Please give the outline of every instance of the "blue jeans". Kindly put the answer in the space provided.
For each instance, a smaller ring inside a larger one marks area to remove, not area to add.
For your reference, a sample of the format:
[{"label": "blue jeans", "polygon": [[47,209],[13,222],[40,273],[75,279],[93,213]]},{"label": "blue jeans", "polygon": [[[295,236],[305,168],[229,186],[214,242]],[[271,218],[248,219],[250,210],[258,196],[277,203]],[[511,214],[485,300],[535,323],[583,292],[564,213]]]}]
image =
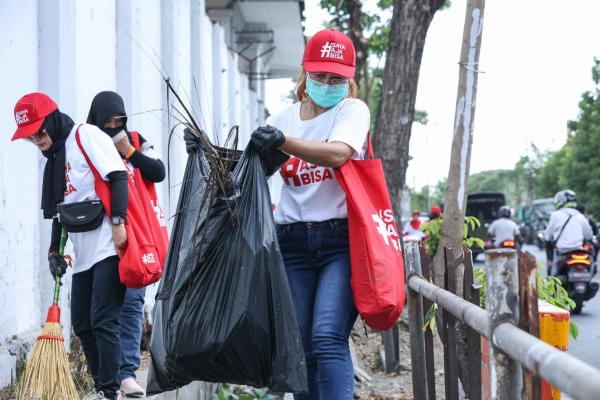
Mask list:
[{"label": "blue jeans", "polygon": [[120,373],[119,377],[121,381],[128,377],[135,378],[135,373],[140,365],[140,345],[143,326],[143,310],[144,304],[145,288],[137,289],[127,288],[120,318],[121,332],[121,350]]},{"label": "blue jeans", "polygon": [[350,283],[350,264],[347,220],[332,220],[318,223],[296,223],[277,226],[277,233],[305,352],[308,374],[309,394],[295,394],[295,400],[349,400],[353,399],[354,385],[353,368],[348,341],[350,333],[357,316],[357,312],[354,305]]}]

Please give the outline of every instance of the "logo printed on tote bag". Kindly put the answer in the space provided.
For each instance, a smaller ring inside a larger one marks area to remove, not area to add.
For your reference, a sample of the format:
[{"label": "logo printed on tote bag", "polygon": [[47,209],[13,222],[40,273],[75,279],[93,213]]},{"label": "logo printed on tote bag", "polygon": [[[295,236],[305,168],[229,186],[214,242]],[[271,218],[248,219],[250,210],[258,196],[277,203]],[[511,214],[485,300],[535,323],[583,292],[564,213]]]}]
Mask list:
[{"label": "logo printed on tote bag", "polygon": [[390,242],[397,251],[401,249],[399,236],[395,225],[394,220],[393,211],[390,209],[383,210],[379,210],[379,212],[372,215],[372,219],[377,225],[377,232],[382,236],[385,243],[389,246]]},{"label": "logo printed on tote bag", "polygon": [[153,253],[145,253],[147,254],[143,254],[141,258],[143,263],[147,265],[148,264],[152,264],[156,262],[156,260]]}]

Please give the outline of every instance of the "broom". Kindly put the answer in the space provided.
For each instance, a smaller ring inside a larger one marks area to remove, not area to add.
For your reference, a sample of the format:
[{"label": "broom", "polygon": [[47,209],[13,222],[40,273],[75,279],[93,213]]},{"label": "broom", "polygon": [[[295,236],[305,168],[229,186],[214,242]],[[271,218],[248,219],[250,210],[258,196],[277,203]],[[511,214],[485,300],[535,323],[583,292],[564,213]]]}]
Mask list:
[{"label": "broom", "polygon": [[[61,329],[60,320],[59,296],[61,283],[61,277],[55,277],[55,283],[53,303],[49,308],[46,321],[40,335],[37,339],[17,389],[17,400],[31,399],[55,400],[78,400],[79,398],[72,375]],[[61,235],[59,254],[63,257],[65,244],[67,239],[65,230],[63,228]]]}]

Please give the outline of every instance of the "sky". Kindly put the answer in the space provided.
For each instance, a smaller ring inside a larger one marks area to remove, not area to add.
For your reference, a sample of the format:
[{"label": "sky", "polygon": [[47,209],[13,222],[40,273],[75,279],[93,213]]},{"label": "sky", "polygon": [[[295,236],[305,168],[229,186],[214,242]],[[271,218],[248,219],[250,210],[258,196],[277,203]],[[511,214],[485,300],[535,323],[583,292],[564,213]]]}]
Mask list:
[{"label": "sky", "polygon": [[[556,150],[565,143],[567,135],[566,121],[577,118],[579,100],[584,92],[593,88],[591,69],[594,57],[600,57],[600,0],[490,0],[485,5],[477,96],[471,164],[471,173],[494,169],[511,169],[522,154],[526,155],[532,143],[544,150]],[[451,7],[437,12],[429,29],[423,56],[417,94],[416,108],[428,112],[428,125],[413,124],[410,148],[411,159],[407,173],[407,184],[418,189],[426,185],[432,185],[447,176],[448,172],[458,78],[458,64],[467,0],[452,0]],[[267,106],[272,113],[286,106],[284,98],[292,87],[290,80],[272,80],[267,83]],[[320,29],[329,15],[318,7],[318,0],[306,0],[306,16],[305,33],[310,36]],[[362,0],[366,7],[373,8],[377,0]]]}]

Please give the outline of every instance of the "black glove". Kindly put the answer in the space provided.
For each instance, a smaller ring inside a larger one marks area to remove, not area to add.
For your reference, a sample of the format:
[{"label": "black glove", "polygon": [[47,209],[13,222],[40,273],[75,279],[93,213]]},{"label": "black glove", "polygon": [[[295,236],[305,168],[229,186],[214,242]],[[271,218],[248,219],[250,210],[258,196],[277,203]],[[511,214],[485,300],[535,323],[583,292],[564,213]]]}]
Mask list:
[{"label": "black glove", "polygon": [[184,131],[184,139],[186,146],[186,151],[189,153],[195,152],[200,144],[200,140],[196,134],[194,134],[190,128],[185,128]]},{"label": "black glove", "polygon": [[54,278],[58,277],[62,277],[66,271],[68,265],[63,256],[57,253],[49,253],[48,258],[49,268],[51,273]]},{"label": "black glove", "polygon": [[275,127],[267,125],[267,126],[257,128],[251,135],[251,144],[255,150],[256,150],[260,153],[266,150],[277,149],[285,143],[285,137],[283,133]]}]

